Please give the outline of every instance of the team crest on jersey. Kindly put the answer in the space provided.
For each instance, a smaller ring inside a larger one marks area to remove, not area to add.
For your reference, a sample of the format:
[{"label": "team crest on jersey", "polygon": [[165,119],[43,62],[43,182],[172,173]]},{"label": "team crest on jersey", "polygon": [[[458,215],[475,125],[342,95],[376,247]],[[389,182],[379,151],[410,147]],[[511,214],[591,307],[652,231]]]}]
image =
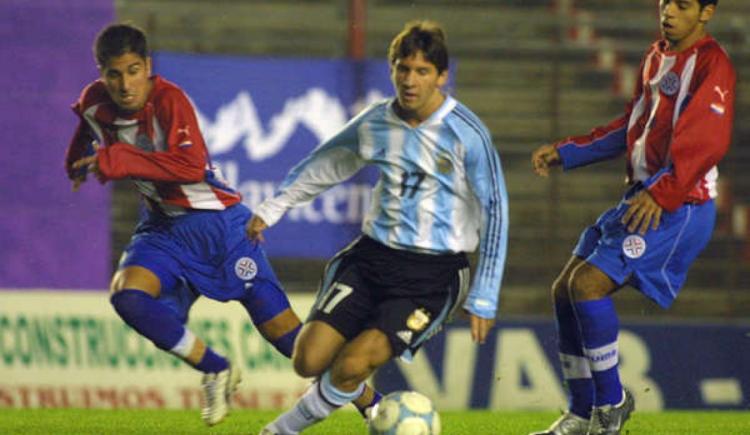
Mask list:
[{"label": "team crest on jersey", "polygon": [[662,93],[669,96],[675,95],[679,91],[680,87],[680,78],[674,71],[670,71],[660,80],[659,87]]},{"label": "team crest on jersey", "polygon": [[438,155],[436,164],[438,172],[442,174],[447,174],[451,172],[453,168],[453,165],[449,157],[445,155]]},{"label": "team crest on jersey", "polygon": [[419,308],[412,312],[408,318],[407,317],[406,326],[411,330],[417,332],[424,330],[429,323],[430,319],[430,315],[428,311],[423,308]]},{"label": "team crest on jersey", "polygon": [[629,258],[634,259],[640,258],[645,252],[647,247],[644,239],[639,235],[628,235],[624,240],[622,246],[623,253]]},{"label": "team crest on jersey", "polygon": [[238,277],[243,280],[250,280],[254,278],[257,274],[258,269],[256,263],[252,258],[248,257],[241,257],[236,261],[235,266],[235,272]]}]

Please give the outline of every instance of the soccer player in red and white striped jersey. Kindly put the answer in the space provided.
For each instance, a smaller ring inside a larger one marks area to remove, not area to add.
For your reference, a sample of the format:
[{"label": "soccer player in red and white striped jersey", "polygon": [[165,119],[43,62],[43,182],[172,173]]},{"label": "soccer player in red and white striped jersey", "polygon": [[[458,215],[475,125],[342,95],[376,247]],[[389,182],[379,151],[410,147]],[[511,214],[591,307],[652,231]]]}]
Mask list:
[{"label": "soccer player in red and white striped jersey", "polygon": [[[174,84],[159,76],[150,76],[150,59],[140,59],[134,52],[122,55],[121,64],[105,69],[103,78],[89,84],[72,108],[82,121],[69,147],[67,161],[69,165],[84,156],[92,139],[102,146],[96,153],[95,166],[99,181],[132,178],[152,211],[175,216],[194,210],[223,210],[240,202],[240,195],[219,178],[211,163],[193,108],[185,93]],[[82,179],[72,174],[77,181]]]},{"label": "soccer player in red and white striped jersey", "polygon": [[541,146],[532,154],[532,165],[537,174],[547,176],[550,167],[560,165],[566,170],[625,155],[630,187],[620,203],[600,216],[596,223],[584,230],[572,256],[552,286],[563,375],[570,393],[569,410],[548,429],[537,434],[618,434],[635,406],[632,394],[622,388],[618,372],[618,319],[610,294],[629,284],[664,308],[671,305],[684,283],[688,269],[709,241],[714,226],[717,166],[729,149],[734,114],[735,72],[727,53],[705,30],[715,11],[718,0],[660,0],[659,7],[662,38],[651,45],[643,59],[634,96],[621,117],[587,135],[567,138],[555,144]]},{"label": "soccer player in red and white striped jersey", "polygon": [[[101,77],[87,86],[73,107],[80,121],[67,152],[66,169],[76,191],[91,172],[102,184],[110,180],[131,179],[142,195],[147,209],[122,257],[111,284],[111,302],[118,314],[125,322],[160,348],[177,356],[204,374],[203,383],[205,398],[202,418],[209,426],[220,422],[227,414],[231,395],[240,380],[240,368],[220,355],[184,326],[191,306],[200,295],[221,301],[236,300],[243,305],[261,334],[284,355],[291,357],[295,339],[301,326],[261,247],[246,238],[244,228],[252,213],[241,202],[241,196],[220,179],[212,165],[191,102],[179,87],[151,73],[151,63],[145,34],[135,26],[116,24],[104,28],[96,39],[94,50]],[[372,401],[372,391],[369,395],[364,402]]]}]

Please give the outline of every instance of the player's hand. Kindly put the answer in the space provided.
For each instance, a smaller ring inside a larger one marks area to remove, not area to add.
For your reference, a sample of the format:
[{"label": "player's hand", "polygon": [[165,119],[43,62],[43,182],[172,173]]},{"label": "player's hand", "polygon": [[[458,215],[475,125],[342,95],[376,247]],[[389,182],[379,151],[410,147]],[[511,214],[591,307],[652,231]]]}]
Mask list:
[{"label": "player's hand", "polygon": [[654,230],[658,229],[663,209],[653,198],[648,190],[643,189],[630,199],[624,202],[630,206],[621,219],[622,224],[627,226],[628,232],[634,232],[637,230],[641,235],[645,235],[650,226]]},{"label": "player's hand", "polygon": [[549,145],[544,145],[535,150],[532,154],[531,160],[533,171],[538,175],[544,177],[548,177],[550,168],[561,164],[561,160],[560,155],[556,147],[548,144]]},{"label": "player's hand", "polygon": [[495,320],[494,318],[490,319],[483,318],[470,313],[469,313],[471,329],[472,340],[476,343],[483,345],[490,330],[494,326]]},{"label": "player's hand", "polygon": [[97,153],[100,147],[97,141],[92,142],[92,147],[94,151],[94,155],[89,155],[77,160],[71,164],[72,170],[80,172],[80,174],[72,179],[73,183],[73,192],[78,191],[82,183],[86,181],[88,172],[93,173],[102,184],[106,181],[103,177],[99,170],[97,157]]},{"label": "player's hand", "polygon": [[83,174],[72,179],[73,184],[72,189],[73,192],[77,192],[82,184],[86,181],[86,173],[83,173]]},{"label": "player's hand", "polygon": [[[96,154],[90,156],[84,157],[74,162],[71,167],[75,170],[84,169],[86,170],[86,172],[94,174],[101,183],[106,182],[99,170],[97,156]],[[75,179],[74,181],[74,189],[76,186]],[[80,183],[77,184],[80,186]]]},{"label": "player's hand", "polygon": [[246,235],[250,240],[263,243],[265,240],[262,231],[269,227],[263,220],[263,219],[256,215],[253,216],[246,226]]}]

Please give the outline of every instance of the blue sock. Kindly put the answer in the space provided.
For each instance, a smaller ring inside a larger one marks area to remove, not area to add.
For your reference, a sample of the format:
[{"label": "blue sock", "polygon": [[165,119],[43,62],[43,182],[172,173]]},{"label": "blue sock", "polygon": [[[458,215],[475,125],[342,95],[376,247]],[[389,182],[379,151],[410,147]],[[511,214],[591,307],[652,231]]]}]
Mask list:
[{"label": "blue sock", "polygon": [[152,296],[140,290],[126,289],[116,292],[111,296],[110,301],[118,314],[125,322],[140,334],[150,340],[160,349],[170,351],[181,340],[186,330],[173,311],[159,302]]},{"label": "blue sock", "polygon": [[291,358],[294,346],[295,340],[301,329],[303,325],[299,324],[296,328],[284,335],[274,340],[270,341],[273,346],[281,353],[288,358]]},{"label": "blue sock", "polygon": [[[118,314],[124,321],[141,335],[147,338],[162,350],[179,354],[184,358],[190,349],[177,350],[183,347],[183,337],[192,337],[178,319],[175,313],[150,295],[140,290],[126,289],[116,292],[111,296],[110,301]],[[215,353],[208,347],[202,359],[195,367],[204,372],[217,372],[228,368],[228,362],[222,357]]]},{"label": "blue sock", "polygon": [[601,299],[575,303],[575,311],[580,327],[584,345],[584,352],[588,358],[595,386],[595,406],[621,403],[623,391],[618,372],[618,366],[619,354],[617,340],[619,325],[614,303],[609,296]]},{"label": "blue sock", "polygon": [[355,406],[362,416],[366,418],[368,417],[365,413],[367,409],[372,407],[378,403],[379,403],[382,398],[382,395],[377,391],[373,389],[373,396],[371,401],[363,406],[359,407],[361,406],[355,404]]},{"label": "blue sock", "polygon": [[563,376],[566,384],[569,396],[569,410],[574,414],[587,419],[591,417],[591,409],[594,403],[594,385],[588,360],[585,356],[579,328],[572,305],[568,300],[556,300],[554,304],[558,337],[558,347]]},{"label": "blue sock", "polygon": [[206,350],[203,357],[199,363],[194,366],[197,369],[205,373],[218,373],[225,370],[229,367],[229,363],[227,359],[216,353],[210,348],[206,346]]}]

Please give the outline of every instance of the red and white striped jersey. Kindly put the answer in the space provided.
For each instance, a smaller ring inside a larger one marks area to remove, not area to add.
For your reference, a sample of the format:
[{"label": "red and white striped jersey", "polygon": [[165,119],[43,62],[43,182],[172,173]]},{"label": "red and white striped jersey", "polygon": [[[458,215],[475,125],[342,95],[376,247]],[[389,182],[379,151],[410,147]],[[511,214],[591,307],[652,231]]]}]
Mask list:
[{"label": "red and white striped jersey", "polygon": [[104,180],[131,178],[150,208],[172,216],[181,214],[192,209],[205,210],[222,210],[241,201],[241,196],[223,181],[212,166],[197,120],[193,107],[184,92],[177,85],[154,75],[152,90],[144,107],[138,112],[127,114],[121,113],[109,96],[103,83],[97,80],[88,85],[72,108],[80,118],[80,124],[69,146],[66,157],[66,166],[70,177],[74,175],[70,165],[86,154],[93,139],[102,146],[97,153],[98,166]]},{"label": "red and white striped jersey", "polygon": [[702,203],[717,196],[718,163],[727,152],[730,144],[734,112],[735,88],[735,71],[725,51],[712,37],[706,36],[689,48],[680,52],[669,51],[665,40],[654,42],[642,60],[638,82],[633,98],[622,116],[605,126],[596,128],[588,135],[567,138],[556,144],[565,170],[615,157],[627,151],[627,175],[630,183],[643,182],[659,205],[668,211],[674,211],[685,203]]}]

